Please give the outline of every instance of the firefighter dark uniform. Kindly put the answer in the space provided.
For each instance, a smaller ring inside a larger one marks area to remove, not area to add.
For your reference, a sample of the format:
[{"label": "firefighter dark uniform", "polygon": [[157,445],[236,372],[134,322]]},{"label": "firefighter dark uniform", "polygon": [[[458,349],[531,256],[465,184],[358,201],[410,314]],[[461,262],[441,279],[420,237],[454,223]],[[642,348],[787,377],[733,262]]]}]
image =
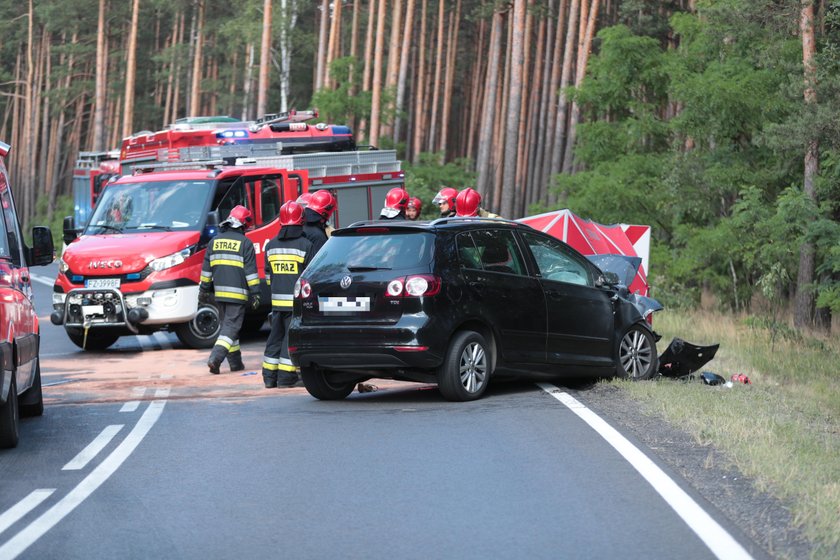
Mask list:
[{"label": "firefighter dark uniform", "polygon": [[220,318],[220,331],[208,360],[208,367],[211,373],[216,374],[220,373],[219,367],[226,357],[232,372],[244,369],[239,341],[239,335],[244,319],[246,306],[250,304],[254,308],[259,307],[259,277],[257,272],[254,245],[242,232],[251,217],[250,211],[240,205],[231,210],[230,216],[221,224],[228,228],[212,239],[208,246],[203,264],[199,289],[199,297],[206,297],[212,290]]},{"label": "firefighter dark uniform", "polygon": [[282,227],[278,235],[267,244],[265,254],[265,278],[270,283],[272,311],[270,320],[271,328],[263,358],[262,371],[265,388],[294,386],[298,380],[297,370],[290,358],[288,348],[288,332],[293,313],[294,285],[311,259],[313,243],[303,235],[302,226],[304,215],[303,208],[295,202],[287,202],[281,207],[280,218]]},{"label": "firefighter dark uniform", "polygon": [[336,208],[337,202],[334,196],[327,189],[323,189],[315,192],[310,196],[304,214],[303,235],[313,243],[312,253],[313,257],[327,241],[329,236],[326,223]]}]

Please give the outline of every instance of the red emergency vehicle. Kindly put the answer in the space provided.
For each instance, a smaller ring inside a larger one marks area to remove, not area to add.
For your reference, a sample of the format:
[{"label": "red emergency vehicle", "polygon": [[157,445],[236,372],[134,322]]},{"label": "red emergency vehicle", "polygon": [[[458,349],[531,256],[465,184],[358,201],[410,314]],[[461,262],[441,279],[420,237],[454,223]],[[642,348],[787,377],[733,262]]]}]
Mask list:
[{"label": "red emergency vehicle", "polygon": [[[262,278],[264,245],[279,232],[279,208],[285,201],[296,199],[301,193],[328,188],[338,199],[338,211],[334,214],[335,228],[378,215],[386,191],[405,182],[395,151],[384,150],[311,152],[302,141],[288,154],[285,140],[274,140],[273,156],[264,155],[270,142],[226,143],[158,151],[156,159],[164,162],[129,165],[123,160],[123,176],[108,183],[86,225],[78,230],[71,216],[65,218],[65,249],[54,288],[52,323],[64,326],[71,340],[83,349],[104,349],[126,334],[147,334],[159,330],[173,330],[185,345],[195,348],[211,347],[219,330],[218,312],[211,304],[197,306],[198,285],[205,247],[232,208],[240,204],[252,210],[255,222],[245,233],[255,244],[259,274]],[[263,278],[263,310],[246,317],[246,328],[261,326],[269,310],[270,294]],[[124,143],[123,150],[127,160],[137,153]],[[213,155],[219,159],[205,160],[201,155]],[[355,147],[351,139],[344,147]]]},{"label": "red emergency vehicle", "polygon": [[11,148],[8,144],[0,142],[0,227],[0,448],[16,447],[19,439],[19,416],[40,416],[43,411],[43,401],[39,357],[40,334],[39,321],[32,300],[33,296],[29,271],[29,266],[50,264],[54,258],[53,240],[49,228],[36,226],[32,230],[33,247],[27,247],[23,239],[6,169],[3,161]]},{"label": "red emergency vehicle", "polygon": [[74,213],[75,223],[80,224],[86,223],[98,196],[109,180],[120,173],[119,154],[118,150],[102,152],[79,152],[73,172],[73,187]]}]

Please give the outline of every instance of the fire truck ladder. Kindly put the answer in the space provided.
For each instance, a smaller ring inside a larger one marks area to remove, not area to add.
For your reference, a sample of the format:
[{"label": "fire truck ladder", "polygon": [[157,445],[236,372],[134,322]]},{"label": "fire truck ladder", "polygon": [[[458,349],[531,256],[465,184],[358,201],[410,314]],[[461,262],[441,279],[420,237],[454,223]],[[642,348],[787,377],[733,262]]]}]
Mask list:
[{"label": "fire truck ladder", "polygon": [[327,152],[295,154],[271,157],[241,158],[235,159],[236,165],[254,165],[262,167],[273,167],[290,170],[307,170],[310,178],[319,178],[335,176],[379,173],[400,172],[402,163],[396,158],[396,150],[374,150],[372,151],[337,152]]}]

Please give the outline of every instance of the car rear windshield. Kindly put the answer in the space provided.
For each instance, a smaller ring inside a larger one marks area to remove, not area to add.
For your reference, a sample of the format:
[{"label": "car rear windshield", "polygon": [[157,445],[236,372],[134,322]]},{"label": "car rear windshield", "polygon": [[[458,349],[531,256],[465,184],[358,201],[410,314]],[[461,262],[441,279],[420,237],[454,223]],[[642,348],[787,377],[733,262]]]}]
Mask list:
[{"label": "car rear windshield", "polygon": [[408,232],[390,231],[386,233],[368,234],[361,232],[356,234],[333,236],[319,252],[311,264],[310,269],[338,266],[351,271],[381,270],[400,270],[427,266],[432,262],[435,236],[427,232]]}]

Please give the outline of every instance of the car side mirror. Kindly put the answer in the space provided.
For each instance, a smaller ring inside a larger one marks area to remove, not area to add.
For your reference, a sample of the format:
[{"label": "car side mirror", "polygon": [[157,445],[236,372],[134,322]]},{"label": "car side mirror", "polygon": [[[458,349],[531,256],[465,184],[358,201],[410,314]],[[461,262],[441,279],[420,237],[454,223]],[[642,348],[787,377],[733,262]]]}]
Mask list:
[{"label": "car side mirror", "polygon": [[51,231],[48,227],[42,226],[35,226],[32,230],[33,247],[31,248],[29,253],[30,257],[29,261],[30,265],[39,266],[43,266],[52,263],[55,257],[54,245]]},{"label": "car side mirror", "polygon": [[201,244],[206,244],[211,239],[217,235],[219,231],[219,226],[220,218],[218,209],[208,212],[208,213],[202,233],[201,238]]},{"label": "car side mirror", "polygon": [[78,231],[75,226],[74,216],[66,216],[63,221],[63,240],[65,244],[69,244],[78,237]]},{"label": "car side mirror", "polygon": [[620,279],[618,275],[614,272],[604,272],[600,275],[599,275],[596,281],[596,286],[601,287],[614,287],[620,283]]}]

